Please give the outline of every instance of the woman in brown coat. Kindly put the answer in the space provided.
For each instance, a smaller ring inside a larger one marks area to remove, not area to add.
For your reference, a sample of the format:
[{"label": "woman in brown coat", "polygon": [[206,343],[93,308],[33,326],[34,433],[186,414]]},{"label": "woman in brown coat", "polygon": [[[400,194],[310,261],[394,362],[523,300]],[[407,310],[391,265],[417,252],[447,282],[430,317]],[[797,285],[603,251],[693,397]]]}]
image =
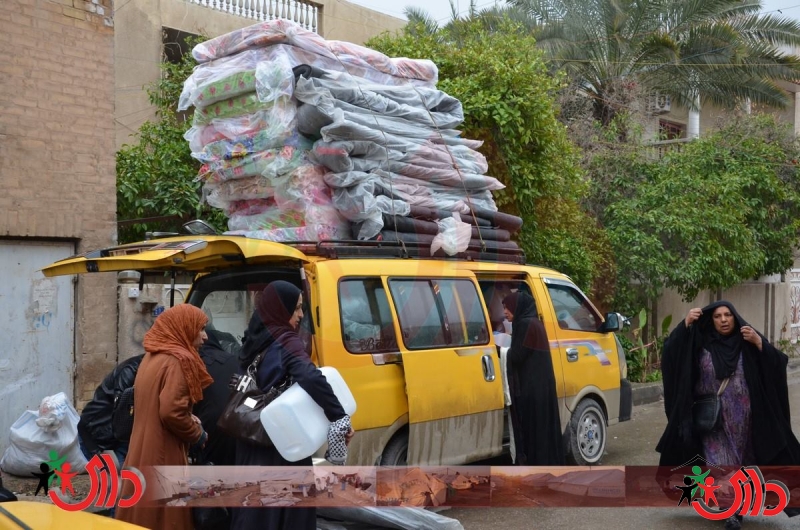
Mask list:
[{"label": "woman in brown coat", "polygon": [[[207,338],[204,329],[208,317],[198,308],[185,303],[162,312],[144,338],[145,355],[137,372],[134,385],[134,421],[129,450],[123,467],[138,468],[151,488],[156,484],[152,466],[188,466],[187,454],[190,448],[203,446],[207,436],[199,422],[192,416],[192,405],[202,399],[202,390],[213,382],[197,350]],[[192,522],[190,509],[157,508],[149,502],[146,488],[141,503],[129,508],[117,509],[116,518],[154,530],[191,530]],[[123,485],[122,497],[127,498],[132,494],[132,485],[126,481]]]}]

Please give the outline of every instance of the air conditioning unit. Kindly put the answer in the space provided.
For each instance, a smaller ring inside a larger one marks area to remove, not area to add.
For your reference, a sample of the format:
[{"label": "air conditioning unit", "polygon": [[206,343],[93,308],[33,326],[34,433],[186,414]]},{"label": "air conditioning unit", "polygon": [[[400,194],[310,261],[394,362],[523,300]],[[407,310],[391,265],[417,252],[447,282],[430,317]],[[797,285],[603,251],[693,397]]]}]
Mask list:
[{"label": "air conditioning unit", "polygon": [[655,115],[659,115],[667,113],[671,111],[671,100],[668,94],[657,92],[652,92],[647,99],[647,110],[649,114]]}]

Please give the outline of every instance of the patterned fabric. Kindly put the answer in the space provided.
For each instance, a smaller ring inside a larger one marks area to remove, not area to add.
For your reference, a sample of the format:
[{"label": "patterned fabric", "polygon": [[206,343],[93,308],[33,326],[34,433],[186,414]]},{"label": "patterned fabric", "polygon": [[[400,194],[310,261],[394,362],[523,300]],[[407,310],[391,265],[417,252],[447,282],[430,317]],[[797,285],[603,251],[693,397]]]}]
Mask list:
[{"label": "patterned fabric", "polygon": [[197,107],[204,107],[216,102],[231,98],[249,92],[254,92],[256,89],[256,74],[255,70],[249,70],[247,71],[237,72],[229,76],[211,83],[203,88],[197,98]]},{"label": "patterned fabric", "polygon": [[284,19],[277,19],[259,23],[234,31],[199,44],[192,50],[192,55],[199,63],[203,63],[242,52],[246,50],[278,44],[289,44],[324,57],[331,57],[344,64],[348,71],[355,69],[373,69],[386,74],[412,80],[418,80],[435,85],[438,79],[438,69],[432,61],[428,60],[401,58],[391,58],[377,51],[349,42],[327,40],[295,23]]},{"label": "patterned fabric", "polygon": [[[264,109],[269,109],[275,106],[276,102],[261,102],[258,98],[256,92],[250,92],[245,94],[216,102],[204,108],[197,108],[195,111],[192,124],[196,127],[209,124],[213,119],[224,119],[237,117],[254,113]],[[277,102],[280,105],[285,105],[285,102]]]},{"label": "patterned fabric", "polygon": [[336,465],[345,465],[347,458],[348,450],[346,442],[346,435],[351,431],[351,422],[349,414],[331,423],[328,433],[328,449],[325,455],[326,460]]},{"label": "patterned fabric", "polygon": [[[749,392],[743,369],[743,358],[740,354],[736,370],[720,397],[722,408],[722,428],[705,436],[702,441],[704,457],[709,461],[717,465],[732,466],[740,466],[754,462],[751,439],[751,409]],[[722,381],[716,378],[710,352],[704,348],[700,358],[700,377],[694,389],[695,395],[715,393],[719,390]]]}]

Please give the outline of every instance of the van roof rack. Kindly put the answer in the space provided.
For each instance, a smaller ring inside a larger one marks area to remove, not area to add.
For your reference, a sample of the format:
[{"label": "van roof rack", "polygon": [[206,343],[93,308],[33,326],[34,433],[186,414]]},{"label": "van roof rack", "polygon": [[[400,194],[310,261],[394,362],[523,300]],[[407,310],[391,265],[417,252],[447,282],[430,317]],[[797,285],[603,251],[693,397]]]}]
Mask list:
[{"label": "van roof rack", "polygon": [[478,246],[469,246],[466,251],[449,257],[441,249],[432,255],[430,251],[430,243],[395,241],[352,240],[323,240],[321,241],[287,241],[281,243],[294,247],[308,255],[321,256],[332,259],[343,258],[387,258],[391,257],[406,259],[412,258],[446,260],[482,261],[525,264],[525,256],[523,251],[518,248],[483,249]]}]

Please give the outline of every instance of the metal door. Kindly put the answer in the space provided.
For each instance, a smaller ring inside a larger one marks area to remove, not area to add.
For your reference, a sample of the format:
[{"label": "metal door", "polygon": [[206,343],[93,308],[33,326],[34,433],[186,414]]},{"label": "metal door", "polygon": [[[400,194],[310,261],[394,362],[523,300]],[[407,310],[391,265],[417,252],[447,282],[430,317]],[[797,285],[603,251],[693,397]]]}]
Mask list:
[{"label": "metal door", "polygon": [[64,391],[71,401],[73,396],[74,348],[74,290],[72,277],[45,278],[38,269],[74,254],[74,246],[70,243],[15,241],[0,241],[0,335],[3,345],[0,349],[0,400],[6,405],[0,408],[0,450],[5,450],[11,425],[25,409],[37,410],[43,397]]}]

